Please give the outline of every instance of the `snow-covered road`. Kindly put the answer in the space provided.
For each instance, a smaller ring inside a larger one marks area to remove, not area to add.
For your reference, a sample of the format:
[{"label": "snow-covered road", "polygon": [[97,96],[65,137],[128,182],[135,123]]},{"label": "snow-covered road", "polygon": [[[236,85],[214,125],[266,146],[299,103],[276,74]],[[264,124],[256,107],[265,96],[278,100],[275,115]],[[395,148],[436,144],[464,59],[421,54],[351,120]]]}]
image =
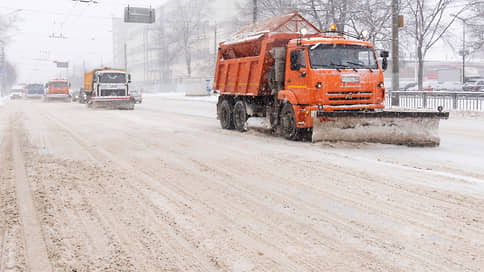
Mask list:
[{"label": "snow-covered road", "polygon": [[215,118],[215,99],[211,97],[186,97],[174,94],[146,96],[144,102],[133,111],[89,110],[84,105],[27,101],[11,101],[0,108],[0,271],[20,271],[52,268],[58,271],[481,271],[484,263],[484,114],[457,113],[449,120],[441,122],[441,146],[436,148],[413,148],[389,145],[369,144],[292,142],[257,131],[241,132],[222,130]]}]

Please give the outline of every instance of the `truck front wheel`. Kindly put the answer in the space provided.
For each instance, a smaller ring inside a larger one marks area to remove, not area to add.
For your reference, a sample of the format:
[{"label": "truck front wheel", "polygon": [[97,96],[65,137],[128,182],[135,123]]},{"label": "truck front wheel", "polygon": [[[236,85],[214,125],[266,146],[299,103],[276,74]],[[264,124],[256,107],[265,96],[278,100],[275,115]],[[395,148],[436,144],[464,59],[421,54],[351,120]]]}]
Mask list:
[{"label": "truck front wheel", "polygon": [[226,99],[225,99],[221,102],[220,106],[219,113],[221,127],[224,129],[232,129],[234,128],[233,115],[233,108],[230,102]]},{"label": "truck front wheel", "polygon": [[296,121],[295,114],[293,108],[293,107],[290,103],[286,103],[283,107],[283,108],[280,115],[280,119],[281,133],[286,139],[293,140],[298,140],[298,130],[299,130],[296,125]]},{"label": "truck front wheel", "polygon": [[245,125],[247,121],[247,112],[245,104],[242,100],[240,100],[235,103],[234,107],[233,120],[235,129],[239,130],[240,131],[244,131],[245,129]]}]

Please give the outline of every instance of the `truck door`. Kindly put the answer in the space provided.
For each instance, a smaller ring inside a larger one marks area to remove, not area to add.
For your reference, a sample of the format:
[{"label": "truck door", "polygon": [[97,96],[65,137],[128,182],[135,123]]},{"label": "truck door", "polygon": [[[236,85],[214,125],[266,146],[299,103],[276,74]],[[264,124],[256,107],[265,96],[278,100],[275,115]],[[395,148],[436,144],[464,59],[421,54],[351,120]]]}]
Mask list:
[{"label": "truck door", "polygon": [[291,51],[290,56],[289,68],[286,76],[286,89],[292,91],[295,95],[299,101],[304,101],[309,94],[308,89],[306,77],[307,77],[306,51],[305,48],[299,48]]}]

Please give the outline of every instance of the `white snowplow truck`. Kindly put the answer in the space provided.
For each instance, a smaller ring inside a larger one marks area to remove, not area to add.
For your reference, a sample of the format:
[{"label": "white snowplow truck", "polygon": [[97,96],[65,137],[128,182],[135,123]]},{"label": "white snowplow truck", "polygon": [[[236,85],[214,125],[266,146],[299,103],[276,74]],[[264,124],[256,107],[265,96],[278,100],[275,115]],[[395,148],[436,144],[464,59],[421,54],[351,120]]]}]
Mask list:
[{"label": "white snowplow truck", "polygon": [[100,107],[105,108],[112,108],[133,110],[136,102],[134,98],[130,96],[129,91],[130,75],[123,70],[107,68],[100,69],[95,69],[84,74],[84,91],[86,95],[87,104],[89,108],[96,108]]}]

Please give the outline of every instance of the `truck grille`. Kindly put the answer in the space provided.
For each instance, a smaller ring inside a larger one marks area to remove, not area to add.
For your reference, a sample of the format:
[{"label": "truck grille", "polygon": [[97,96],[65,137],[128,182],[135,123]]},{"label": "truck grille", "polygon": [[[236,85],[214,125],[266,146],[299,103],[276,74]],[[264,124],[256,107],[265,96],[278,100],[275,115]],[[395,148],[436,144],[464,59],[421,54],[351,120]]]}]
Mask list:
[{"label": "truck grille", "polygon": [[354,101],[362,101],[371,99],[372,92],[370,91],[335,91],[333,92],[328,92],[328,97],[329,101],[347,101],[345,102]]},{"label": "truck grille", "polygon": [[126,96],[125,92],[127,92],[123,89],[107,89],[109,90],[104,89],[106,90],[101,90],[101,96]]}]

